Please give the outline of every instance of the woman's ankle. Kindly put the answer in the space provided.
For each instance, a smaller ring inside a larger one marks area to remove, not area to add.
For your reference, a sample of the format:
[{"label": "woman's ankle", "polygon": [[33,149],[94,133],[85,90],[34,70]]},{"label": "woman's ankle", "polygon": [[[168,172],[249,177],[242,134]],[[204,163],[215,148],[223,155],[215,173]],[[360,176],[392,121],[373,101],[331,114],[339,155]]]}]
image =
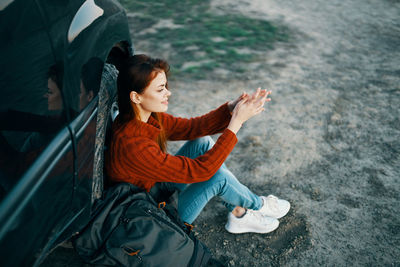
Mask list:
[{"label": "woman's ankle", "polygon": [[243,217],[246,213],[247,210],[246,209],[242,207],[237,206],[232,210],[232,214],[238,218],[239,218]]}]

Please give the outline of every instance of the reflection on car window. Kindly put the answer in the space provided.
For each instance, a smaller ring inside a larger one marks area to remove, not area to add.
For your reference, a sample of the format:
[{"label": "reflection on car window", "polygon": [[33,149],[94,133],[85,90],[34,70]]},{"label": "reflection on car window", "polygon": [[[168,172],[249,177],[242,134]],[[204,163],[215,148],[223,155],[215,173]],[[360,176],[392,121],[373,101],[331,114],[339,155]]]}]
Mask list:
[{"label": "reflection on car window", "polygon": [[[15,95],[9,97],[10,101],[7,106],[1,107],[0,116],[0,199],[4,196],[18,180],[58,132],[67,122],[62,95],[63,73],[63,62],[58,62],[48,67],[46,71],[41,71],[27,75],[25,82],[30,87],[29,90],[16,86],[13,91],[8,90]],[[41,81],[29,84],[29,76],[36,74],[35,78]],[[20,83],[11,81],[8,86],[18,85]]]},{"label": "reflection on car window", "polygon": [[61,93],[63,77],[63,66],[62,62],[58,62],[58,63],[50,67],[48,75],[47,86],[48,90],[44,96],[47,100],[48,104],[48,110],[51,111],[61,111],[63,108],[63,102]]},{"label": "reflection on car window", "polygon": [[100,86],[102,72],[104,63],[98,58],[95,57],[91,58],[83,65],[81,73],[80,91],[79,100],[79,109],[81,110],[89,104],[95,97],[98,93]]}]

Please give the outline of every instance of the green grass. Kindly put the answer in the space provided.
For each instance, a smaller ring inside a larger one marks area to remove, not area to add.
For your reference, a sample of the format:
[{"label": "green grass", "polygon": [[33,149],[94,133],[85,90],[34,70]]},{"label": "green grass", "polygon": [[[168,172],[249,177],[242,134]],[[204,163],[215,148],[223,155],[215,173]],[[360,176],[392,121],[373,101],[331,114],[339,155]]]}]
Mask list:
[{"label": "green grass", "polygon": [[[150,44],[149,50],[156,51],[163,49],[162,44],[169,43],[171,47],[169,62],[173,67],[172,72],[177,75],[195,79],[209,77],[214,75],[213,71],[217,68],[227,69],[239,76],[244,70],[242,64],[257,61],[257,54],[265,52],[273,48],[274,43],[279,41],[283,42],[288,41],[288,31],[284,26],[279,27],[267,21],[251,18],[238,14],[229,14],[219,15],[210,12],[209,1],[191,0],[175,1],[169,0],[151,1],[121,0],[122,5],[130,12],[134,13],[133,24],[138,36],[133,35],[134,41],[138,38],[145,38]],[[162,19],[168,19],[179,27],[171,28],[159,28],[155,33],[138,34],[143,30],[155,25]],[[184,67],[185,62],[204,62],[196,66]],[[240,53],[245,49],[247,53]]]}]

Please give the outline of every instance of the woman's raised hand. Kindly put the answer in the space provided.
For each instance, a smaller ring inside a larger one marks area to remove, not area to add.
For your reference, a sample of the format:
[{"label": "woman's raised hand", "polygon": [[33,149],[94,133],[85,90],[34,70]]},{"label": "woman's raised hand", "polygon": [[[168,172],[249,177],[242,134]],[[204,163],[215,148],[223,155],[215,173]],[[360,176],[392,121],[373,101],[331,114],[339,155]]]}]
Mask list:
[{"label": "woman's raised hand", "polygon": [[245,95],[238,103],[235,107],[232,113],[232,117],[233,117],[242,123],[243,123],[252,117],[258,114],[264,110],[264,106],[265,102],[270,101],[270,99],[266,97],[271,93],[271,91],[261,90],[259,87],[253,94],[249,95]]},{"label": "woman's raised hand", "polygon": [[233,112],[233,110],[239,101],[240,101],[247,96],[248,96],[246,92],[243,92],[238,98],[229,102],[228,103],[228,107],[231,113]]},{"label": "woman's raised hand", "polygon": [[265,102],[269,102],[271,99],[266,97],[271,94],[271,91],[263,90],[262,91],[259,87],[253,94],[249,95],[246,93],[242,94],[235,102],[237,102],[232,112],[232,116],[229,126],[228,124],[228,128],[235,133],[239,130],[243,123],[264,110],[264,106]]}]

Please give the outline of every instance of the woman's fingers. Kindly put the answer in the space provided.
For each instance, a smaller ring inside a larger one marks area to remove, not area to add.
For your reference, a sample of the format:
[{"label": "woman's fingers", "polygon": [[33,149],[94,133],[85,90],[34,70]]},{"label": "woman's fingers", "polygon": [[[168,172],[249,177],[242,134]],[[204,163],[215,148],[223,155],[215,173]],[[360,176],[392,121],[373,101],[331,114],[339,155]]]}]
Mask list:
[{"label": "woman's fingers", "polygon": [[272,93],[272,91],[267,91],[266,89],[262,89],[264,90],[261,90],[260,96],[266,97]]},{"label": "woman's fingers", "polygon": [[266,108],[261,108],[257,110],[255,114],[256,115],[257,115],[264,111],[265,109]]},{"label": "woman's fingers", "polygon": [[254,99],[256,99],[260,96],[261,90],[260,86],[259,88],[257,88],[256,92],[254,94]]},{"label": "woman's fingers", "polygon": [[238,102],[236,106],[240,107],[249,100],[246,98],[244,98],[242,99]]},{"label": "woman's fingers", "polygon": [[268,102],[272,101],[271,100],[271,98],[267,98],[272,92],[271,90],[267,91],[266,90],[265,88],[263,91],[262,89],[262,94],[261,94],[265,100],[263,101]]},{"label": "woman's fingers", "polygon": [[261,88],[257,96],[256,100],[263,99],[265,99],[267,96],[271,94],[271,91],[267,91],[266,89],[261,90]]},{"label": "woman's fingers", "polygon": [[253,101],[257,101],[261,98],[265,98],[273,92],[271,90],[267,91],[267,89],[261,89],[260,87],[256,89],[256,91],[249,95],[246,92],[246,96],[250,98],[249,99]]},{"label": "woman's fingers", "polygon": [[265,110],[264,106],[266,102],[271,101],[271,98],[266,97],[271,94],[271,91],[267,91],[266,89],[262,89],[258,88],[254,93],[248,94],[244,93],[240,100],[237,104],[233,111],[232,115],[234,120],[238,120],[242,123],[257,115]]},{"label": "woman's fingers", "polygon": [[252,101],[256,100],[258,98],[261,91],[260,87],[259,89],[258,87],[255,92],[254,92],[249,96]]}]

